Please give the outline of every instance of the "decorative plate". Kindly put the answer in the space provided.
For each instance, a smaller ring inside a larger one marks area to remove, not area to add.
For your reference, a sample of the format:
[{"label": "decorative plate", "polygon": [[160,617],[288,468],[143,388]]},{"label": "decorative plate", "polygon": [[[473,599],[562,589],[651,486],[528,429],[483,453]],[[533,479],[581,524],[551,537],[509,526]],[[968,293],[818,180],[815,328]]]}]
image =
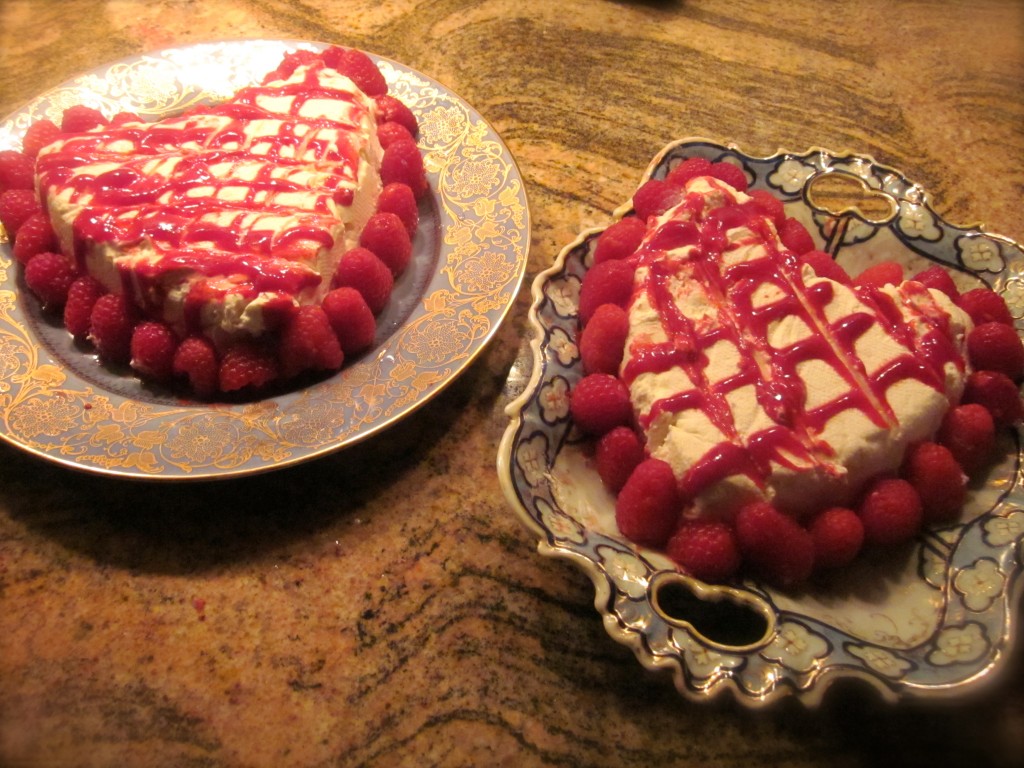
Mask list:
[{"label": "decorative plate", "polygon": [[[752,580],[729,586],[708,585],[680,574],[664,555],[629,543],[616,531],[613,500],[588,462],[585,440],[572,428],[567,393],[582,374],[576,339],[578,291],[600,229],[584,231],[533,284],[533,368],[528,383],[509,381],[524,390],[508,408],[510,422],[499,449],[498,466],[505,494],[525,525],[539,537],[541,554],[571,559],[591,577],[596,589],[595,605],[611,637],[632,649],[645,668],[670,670],[679,691],[690,699],[710,699],[727,690],[745,705],[762,706],[784,695],[795,695],[807,705],[817,705],[830,682],[849,677],[869,682],[887,699],[952,695],[992,677],[1009,652],[1022,580],[1018,551],[1024,535],[1024,490],[1021,486],[1019,433],[1004,436],[1005,459],[970,489],[968,507],[959,523],[929,530],[910,547],[883,555],[866,554],[852,568],[798,592],[778,590]],[[748,156],[735,147],[690,138],[669,145],[654,160],[643,178],[662,178],[684,157],[698,156],[741,166],[753,188],[768,189],[784,201],[786,212],[806,224],[819,245],[854,274],[875,261],[896,257],[915,272],[935,262],[949,269],[962,291],[985,283],[1004,295],[1016,318],[1024,317],[1024,252],[1011,240],[944,222],[930,207],[926,193],[901,173],[863,156],[814,148],[802,153],[780,151],[766,158]],[[630,211],[628,203],[614,212],[616,220]]]},{"label": "decorative plate", "polygon": [[[468,366],[491,338],[511,306],[524,278],[529,241],[529,214],[522,180],[506,146],[480,116],[444,86],[396,62],[374,56],[393,93],[411,107],[420,122],[419,142],[431,189],[422,211],[411,266],[396,284],[390,303],[379,318],[376,347],[346,365],[340,373],[256,402],[211,405],[185,402],[139,381],[128,371],[104,368],[26,295],[8,243],[0,233],[0,437],[19,448],[74,468],[125,477],[176,480],[236,476],[288,465],[334,451],[375,434],[427,402]],[[156,120],[205,101],[222,100],[271,71],[288,50],[324,48],[320,43],[263,40],[220,42],[163,50],[102,67],[43,94],[0,123],[0,149],[19,149],[26,126],[43,117],[55,119],[71,104],[84,103],[109,115],[125,109]]]}]

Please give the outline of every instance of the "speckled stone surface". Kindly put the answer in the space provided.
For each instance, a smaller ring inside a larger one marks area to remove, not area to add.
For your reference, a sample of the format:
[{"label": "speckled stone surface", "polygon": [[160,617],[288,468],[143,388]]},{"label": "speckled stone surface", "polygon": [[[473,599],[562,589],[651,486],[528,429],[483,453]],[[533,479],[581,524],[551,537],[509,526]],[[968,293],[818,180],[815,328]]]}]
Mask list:
[{"label": "speckled stone surface", "polygon": [[[815,712],[791,702],[753,713],[724,701],[702,705],[683,701],[667,677],[646,672],[603,632],[587,578],[567,564],[542,558],[503,500],[494,466],[506,405],[529,353],[524,342],[527,288],[485,353],[444,394],[385,433],[354,449],[257,478],[160,487],[72,473],[0,444],[0,765],[7,766],[748,766],[1013,766],[1024,752],[1024,671],[1019,658],[969,700],[888,706],[854,684],[835,686]],[[534,221],[528,280],[584,227],[600,224],[628,197],[651,157],[669,140],[693,134],[736,143],[750,154],[817,145],[868,153],[926,185],[943,217],[1024,239],[1024,5],[1008,2],[646,2],[571,0],[556,3],[450,0],[381,2],[5,0],[0,6],[0,112],[7,114],[41,91],[100,64],[153,49],[221,38],[296,38],[354,45],[403,62],[445,84],[477,109],[502,135],[524,174]]]}]

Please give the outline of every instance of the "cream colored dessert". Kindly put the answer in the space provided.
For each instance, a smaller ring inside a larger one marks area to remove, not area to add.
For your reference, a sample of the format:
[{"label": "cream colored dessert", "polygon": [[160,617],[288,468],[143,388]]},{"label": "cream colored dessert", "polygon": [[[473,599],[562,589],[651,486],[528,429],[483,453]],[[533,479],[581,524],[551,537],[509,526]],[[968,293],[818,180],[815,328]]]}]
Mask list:
[{"label": "cream colored dessert", "polygon": [[817,275],[781,245],[774,227],[745,194],[709,176],[689,181],[685,200],[650,223],[641,249],[629,311],[630,330],[621,370],[650,454],[672,465],[692,516],[731,516],[743,503],[764,498],[796,514],[847,501],[868,478],[898,468],[907,445],[933,435],[951,401],[959,398],[966,376],[963,350],[970,319],[943,294],[911,281],[881,290],[857,288]]},{"label": "cream colored dessert", "polygon": [[320,301],[343,253],[355,245],[366,220],[372,215],[381,186],[379,169],[382,151],[376,136],[375,103],[349,79],[318,61],[298,67],[290,76],[241,90],[230,101],[155,123],[129,121],[73,135],[44,148],[37,163],[37,184],[64,251],[111,291],[128,293],[148,313],[166,320],[182,332],[201,330],[216,340],[226,340],[243,333],[263,333],[268,307]]}]

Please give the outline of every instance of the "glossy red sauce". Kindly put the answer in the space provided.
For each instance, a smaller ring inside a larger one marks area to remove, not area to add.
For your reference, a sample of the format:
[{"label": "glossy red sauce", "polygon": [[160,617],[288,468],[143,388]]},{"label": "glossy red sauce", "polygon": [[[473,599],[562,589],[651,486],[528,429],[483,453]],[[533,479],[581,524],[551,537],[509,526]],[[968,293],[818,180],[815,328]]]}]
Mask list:
[{"label": "glossy red sauce", "polygon": [[[175,272],[190,273],[210,278],[196,284],[187,301],[195,306],[230,291],[250,298],[269,291],[294,296],[320,284],[314,259],[320,248],[331,249],[339,221],[331,210],[331,200],[345,207],[352,202],[359,162],[358,125],[367,111],[350,92],[326,87],[316,75],[324,65],[318,61],[306,71],[302,82],[245,87],[229,101],[152,124],[126,123],[70,136],[58,150],[41,155],[36,167],[43,196],[60,194],[74,203],[84,203],[73,224],[75,258],[81,263],[94,243],[110,243],[126,254],[145,242],[159,254],[156,260],[122,267],[121,281],[158,306]],[[346,103],[345,114],[338,120],[302,116],[302,108],[317,98]],[[280,178],[281,170],[313,167],[319,171],[313,186],[305,178]],[[312,190],[312,204],[302,211],[279,195]],[[284,112],[271,111],[257,103],[261,97],[281,98],[292,97]],[[217,194],[230,187],[245,190],[237,199],[219,199]],[[242,166],[259,168],[252,179],[241,180],[236,170]],[[255,120],[274,121],[260,125],[256,141],[247,138]],[[117,164],[97,174],[89,173],[87,165]],[[150,165],[162,159],[170,162],[154,170]]]},{"label": "glossy red sauce", "polygon": [[[919,318],[927,330],[919,340],[889,296],[875,289],[853,288],[865,309],[830,323],[824,314],[838,284],[830,282],[803,283],[799,258],[782,246],[762,212],[752,202],[737,202],[729,187],[719,186],[730,200],[724,207],[707,210],[704,195],[690,193],[676,210],[676,216],[650,235],[633,258],[649,271],[644,283],[633,290],[644,291],[668,338],[663,344],[634,340],[623,376],[628,386],[643,373],[658,373],[678,365],[695,385],[694,389],[658,400],[641,420],[644,430],[660,415],[698,408],[726,439],[703,457],[681,478],[681,491],[690,499],[730,475],[744,475],[763,489],[774,464],[787,468],[816,467],[828,473],[833,449],[817,437],[830,419],[846,409],[855,409],[880,428],[893,428],[897,422],[885,399],[888,388],[905,379],[913,379],[944,393],[946,364],[951,362],[963,369],[963,360],[949,336],[948,317],[932,300],[926,288],[909,283],[906,288],[927,306]],[[876,322],[906,349],[906,353],[869,375],[855,351],[856,341]],[[823,361],[847,384],[844,393],[812,409],[806,408],[806,384],[797,372],[799,364],[811,360]],[[758,403],[776,424],[749,436],[739,434],[727,396],[752,384]],[[716,308],[709,317],[695,321],[679,311],[671,282],[694,282],[703,287],[708,305]],[[740,352],[737,372],[713,383],[706,376],[709,348],[725,339]],[[772,323],[792,314],[818,333],[777,350],[769,344],[768,333]],[[763,245],[766,256],[729,265],[728,252],[747,245]],[[755,307],[754,292],[766,284],[776,288],[778,298]],[[730,245],[727,232],[744,226],[751,234]],[[669,252],[686,246],[694,246],[681,256]]]}]

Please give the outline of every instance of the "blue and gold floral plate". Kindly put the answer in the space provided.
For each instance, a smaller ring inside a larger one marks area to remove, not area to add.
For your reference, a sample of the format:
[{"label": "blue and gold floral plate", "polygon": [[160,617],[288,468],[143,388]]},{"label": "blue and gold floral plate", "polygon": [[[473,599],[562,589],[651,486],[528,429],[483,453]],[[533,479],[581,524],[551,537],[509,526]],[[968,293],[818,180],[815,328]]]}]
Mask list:
[{"label": "blue and gold floral plate", "polygon": [[[374,56],[394,95],[410,106],[420,122],[419,144],[432,190],[423,204],[410,269],[397,281],[390,303],[379,318],[376,347],[347,364],[339,374],[258,401],[216,405],[188,402],[138,381],[129,371],[104,368],[87,349],[77,348],[59,321],[41,312],[36,301],[23,290],[21,272],[0,229],[0,436],[12,445],[73,468],[126,477],[174,480],[236,476],[294,464],[352,444],[377,433],[427,402],[474,360],[502,322],[523,282],[529,243],[529,213],[521,177],[503,142],[477,113],[443,86],[400,64]],[[109,115],[125,109],[155,120],[202,102],[225,99],[241,87],[258,82],[289,50],[324,48],[320,43],[260,40],[209,43],[158,51],[103,67],[43,94],[0,123],[0,149],[19,149],[25,128],[40,117],[58,120],[65,107],[82,102]]]},{"label": "blue and gold floral plate", "polygon": [[[1010,652],[1022,583],[1019,553],[1024,533],[1024,490],[1021,486],[1019,433],[1002,435],[1004,460],[971,486],[966,511],[958,523],[929,530],[910,546],[884,554],[866,554],[854,566],[799,591],[780,591],[752,580],[729,586],[710,586],[680,574],[664,555],[629,543],[616,530],[613,499],[604,489],[588,459],[587,442],[572,428],[567,394],[582,374],[576,341],[578,293],[600,230],[588,230],[564,249],[552,267],[535,278],[530,320],[534,329],[532,374],[526,382],[510,377],[509,388],[523,391],[508,408],[510,423],[499,449],[498,467],[506,497],[527,527],[538,536],[540,553],[573,561],[589,575],[596,589],[595,605],[611,637],[631,648],[645,668],[671,671],[678,691],[692,699],[709,699],[729,690],[742,703],[758,707],[785,695],[795,695],[808,705],[817,704],[830,683],[847,677],[869,682],[887,699],[952,696],[992,679]],[[784,201],[787,213],[806,224],[818,243],[854,275],[877,260],[897,258],[913,273],[935,263],[948,269],[961,290],[988,284],[1005,297],[1021,329],[1024,323],[1024,252],[1009,239],[946,223],[931,209],[925,192],[899,172],[863,156],[817,149],[754,158],[733,147],[696,138],[672,143],[654,159],[644,178],[661,178],[684,157],[698,156],[739,165],[754,188],[769,190]],[[615,212],[615,219],[631,211],[627,204]]]}]

